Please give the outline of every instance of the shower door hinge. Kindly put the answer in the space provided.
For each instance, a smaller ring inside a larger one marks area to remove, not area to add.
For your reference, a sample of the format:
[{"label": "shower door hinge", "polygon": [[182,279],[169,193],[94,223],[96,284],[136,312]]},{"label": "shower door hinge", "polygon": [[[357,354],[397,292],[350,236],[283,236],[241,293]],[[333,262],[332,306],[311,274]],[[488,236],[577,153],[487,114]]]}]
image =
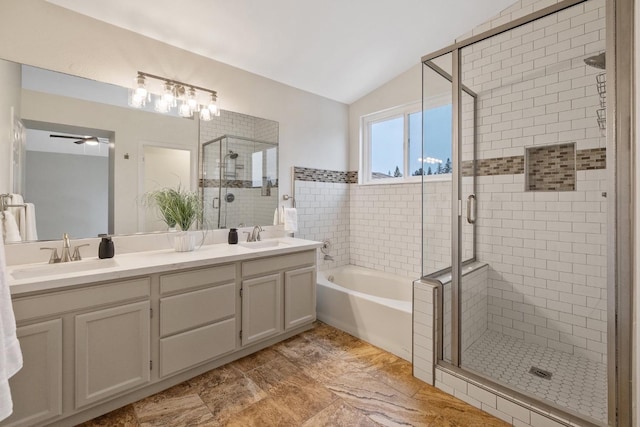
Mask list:
[{"label": "shower door hinge", "polygon": [[243,332],[241,329],[239,332],[239,337],[242,341]]}]

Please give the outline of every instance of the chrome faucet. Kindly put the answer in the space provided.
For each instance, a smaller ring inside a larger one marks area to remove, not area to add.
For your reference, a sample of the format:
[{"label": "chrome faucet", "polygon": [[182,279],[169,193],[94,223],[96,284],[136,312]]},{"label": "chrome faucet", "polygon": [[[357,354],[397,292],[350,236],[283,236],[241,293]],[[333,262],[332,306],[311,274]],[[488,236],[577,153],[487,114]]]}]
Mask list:
[{"label": "chrome faucet", "polygon": [[63,237],[62,255],[58,256],[57,248],[47,247],[41,247],[40,250],[51,250],[51,256],[49,260],[49,264],[69,262],[74,261],[78,261],[82,259],[78,248],[85,246],[89,246],[89,244],[85,244],[74,247],[73,255],[71,255],[70,248],[71,248],[70,241],[68,234],[64,232]]},{"label": "chrome faucet", "polygon": [[261,239],[260,232],[264,231],[264,230],[261,226],[257,225],[255,225],[251,233],[247,235],[247,242],[253,242],[260,241]]},{"label": "chrome faucet", "polygon": [[70,241],[69,237],[67,233],[63,233],[63,240],[62,253],[60,261],[61,263],[68,262],[72,261],[70,251]]}]

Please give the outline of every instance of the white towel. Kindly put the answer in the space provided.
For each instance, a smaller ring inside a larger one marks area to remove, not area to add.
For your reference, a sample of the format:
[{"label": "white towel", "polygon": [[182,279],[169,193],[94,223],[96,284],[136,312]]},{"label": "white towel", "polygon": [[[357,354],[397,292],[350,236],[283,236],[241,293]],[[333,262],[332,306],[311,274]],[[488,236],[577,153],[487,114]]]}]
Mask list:
[{"label": "white towel", "polygon": [[2,227],[4,240],[8,243],[17,242],[23,241],[22,240],[17,222],[15,217],[10,210],[6,210],[1,214],[3,214]]},{"label": "white towel", "polygon": [[[9,204],[14,205],[22,205],[24,202],[22,195],[15,193],[11,193],[10,196]],[[18,218],[18,215],[20,215],[20,211],[24,212],[24,207],[20,206],[18,207],[14,207],[8,208],[14,216],[14,217]]]},{"label": "white towel", "polygon": [[297,232],[298,227],[297,210],[294,208],[284,208],[284,225],[285,231],[290,232]]},{"label": "white towel", "polygon": [[8,379],[22,368],[22,355],[19,342],[16,335],[16,326],[8,283],[6,275],[6,263],[3,239],[0,233],[0,421],[12,414],[13,408]]},{"label": "white towel", "polygon": [[277,207],[274,212],[273,221],[273,225],[279,225],[279,210]]},{"label": "white towel", "polygon": [[27,241],[33,241],[38,240],[37,233],[36,225],[35,206],[33,203],[25,203],[25,208],[18,209],[16,219],[18,223],[19,227],[20,234],[23,239]]}]

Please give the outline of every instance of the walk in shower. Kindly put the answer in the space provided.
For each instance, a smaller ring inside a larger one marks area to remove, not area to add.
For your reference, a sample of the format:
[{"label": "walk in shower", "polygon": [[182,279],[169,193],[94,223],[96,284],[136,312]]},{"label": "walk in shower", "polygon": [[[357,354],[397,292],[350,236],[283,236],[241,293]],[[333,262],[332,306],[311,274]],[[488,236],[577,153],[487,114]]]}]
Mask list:
[{"label": "walk in shower", "polygon": [[204,221],[208,228],[229,228],[243,226],[271,224],[273,220],[273,214],[277,206],[278,184],[277,174],[278,166],[278,144],[239,136],[223,135],[202,144],[202,179],[200,185],[203,203]]},{"label": "walk in shower", "polygon": [[[608,378],[609,337],[608,240],[608,178],[607,139],[606,0],[561,1],[517,22],[423,58],[423,159],[453,159],[450,178],[423,176],[423,278],[439,282],[438,365],[470,378],[572,421],[592,425],[607,425],[610,393]],[[448,105],[452,113],[435,124],[429,116]]]}]

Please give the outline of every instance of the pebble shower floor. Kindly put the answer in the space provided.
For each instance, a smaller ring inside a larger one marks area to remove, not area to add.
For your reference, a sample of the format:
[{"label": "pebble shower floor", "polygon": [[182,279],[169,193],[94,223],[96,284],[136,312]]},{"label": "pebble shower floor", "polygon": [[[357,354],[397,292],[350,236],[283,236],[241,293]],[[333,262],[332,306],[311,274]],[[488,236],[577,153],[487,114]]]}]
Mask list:
[{"label": "pebble shower floor", "polygon": [[[547,347],[531,343],[493,331],[487,331],[462,354],[462,365],[466,368],[489,377],[495,381],[534,395],[542,399],[603,423],[607,423],[607,365]],[[551,379],[540,378],[528,372],[534,366],[552,373]]]}]

